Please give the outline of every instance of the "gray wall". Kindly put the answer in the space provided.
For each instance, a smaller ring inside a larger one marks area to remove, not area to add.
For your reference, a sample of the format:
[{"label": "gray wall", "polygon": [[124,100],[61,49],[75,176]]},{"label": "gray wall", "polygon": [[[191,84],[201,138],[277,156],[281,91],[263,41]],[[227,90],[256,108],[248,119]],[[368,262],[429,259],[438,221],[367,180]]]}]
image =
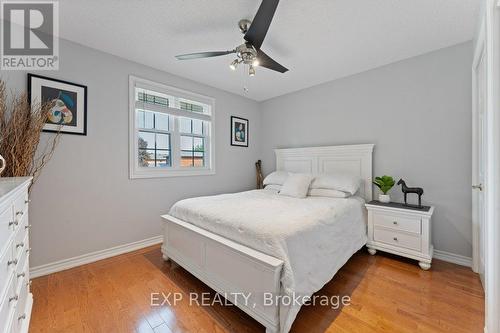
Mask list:
[{"label": "gray wall", "polygon": [[[161,231],[161,221],[159,215],[167,212],[169,207],[177,200],[193,196],[250,189],[255,185],[254,162],[258,159],[260,150],[259,131],[260,116],[257,103],[248,99],[197,83],[67,41],[61,40],[60,67],[59,72],[40,72],[39,74],[88,85],[88,136],[64,135],[53,157],[33,189],[30,216],[32,226],[32,267],[159,235]],[[128,176],[128,74],[134,75],[216,98],[216,124],[215,128],[216,158],[216,176],[185,177],[130,180]],[[250,148],[230,147],[229,123],[231,115],[237,115],[249,119],[251,132]],[[1,77],[7,80],[9,89],[26,90],[26,72],[2,72]],[[44,140],[49,134],[42,134]]]},{"label": "gray wall", "polygon": [[[374,155],[374,175],[389,174],[396,178],[403,177],[410,185],[423,187],[425,191],[423,198],[425,203],[435,205],[436,209],[433,224],[434,245],[437,249],[471,257],[471,81],[472,43],[468,42],[355,75],[272,99],[261,103],[262,158],[265,172],[269,172],[275,168],[273,148],[368,143],[376,144]],[[401,198],[400,187],[390,193],[396,200]]]}]

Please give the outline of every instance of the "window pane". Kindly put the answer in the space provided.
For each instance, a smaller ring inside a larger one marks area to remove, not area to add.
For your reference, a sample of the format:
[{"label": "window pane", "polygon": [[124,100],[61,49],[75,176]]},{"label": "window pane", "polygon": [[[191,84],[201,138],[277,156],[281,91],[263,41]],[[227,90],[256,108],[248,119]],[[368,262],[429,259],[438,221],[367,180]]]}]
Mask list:
[{"label": "window pane", "polygon": [[166,107],[169,106],[169,100],[167,95],[158,92],[142,89],[136,89],[137,92],[136,96],[136,100],[142,102],[150,104],[153,104]]},{"label": "window pane", "polygon": [[155,128],[159,130],[168,131],[169,129],[169,119],[168,115],[160,113],[156,113],[155,116]]},{"label": "window pane", "polygon": [[154,128],[154,113],[152,112],[147,111],[143,111],[145,115],[144,125],[143,128],[151,129]]},{"label": "window pane", "polygon": [[181,141],[181,150],[193,151],[193,138],[189,136],[182,136],[180,137]]},{"label": "window pane", "polygon": [[192,133],[191,124],[191,119],[187,118],[180,117],[180,132],[183,133]]},{"label": "window pane", "polygon": [[170,149],[170,142],[169,144],[170,135],[168,134],[156,134],[156,149]]},{"label": "window pane", "polygon": [[194,152],[194,155],[193,166],[198,167],[203,167],[204,165],[204,153],[202,152]]},{"label": "window pane", "polygon": [[170,167],[171,163],[170,155],[170,151],[164,150],[157,150],[156,157],[157,168],[158,167]]},{"label": "window pane", "polygon": [[184,167],[191,167],[193,164],[193,152],[191,151],[181,151],[181,166]]},{"label": "window pane", "polygon": [[207,108],[204,106],[198,104],[192,103],[185,101],[180,101],[179,104],[180,108],[184,110],[200,113],[205,113]]},{"label": "window pane", "polygon": [[204,121],[200,120],[193,119],[193,132],[191,133],[201,135],[203,134],[203,122]]},{"label": "window pane", "polygon": [[142,149],[149,148],[155,149],[155,135],[156,134],[147,132],[139,131],[138,146],[138,147]]},{"label": "window pane", "polygon": [[144,111],[141,111],[137,110],[136,113],[136,119],[137,127],[142,128],[144,128],[144,124],[145,118],[144,120],[145,116]]},{"label": "window pane", "polygon": [[139,149],[138,152],[138,161],[139,167],[155,167],[155,151],[153,150]]},{"label": "window pane", "polygon": [[194,137],[193,140],[194,140],[193,145],[194,148],[192,149],[195,151],[199,151],[203,152],[204,150],[204,140],[205,139],[201,138]]}]

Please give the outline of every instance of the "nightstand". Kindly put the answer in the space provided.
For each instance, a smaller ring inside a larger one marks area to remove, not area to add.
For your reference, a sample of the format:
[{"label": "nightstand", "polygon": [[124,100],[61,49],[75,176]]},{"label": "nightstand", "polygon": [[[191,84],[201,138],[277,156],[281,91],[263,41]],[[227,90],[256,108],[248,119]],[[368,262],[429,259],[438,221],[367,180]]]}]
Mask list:
[{"label": "nightstand", "polygon": [[424,270],[430,269],[433,254],[433,250],[431,232],[431,220],[434,209],[432,206],[423,206],[422,209],[407,207],[400,203],[383,203],[376,201],[371,201],[365,205],[368,211],[368,238],[367,247],[370,254],[374,256],[377,250],[378,250],[414,259],[419,261],[419,266]]}]

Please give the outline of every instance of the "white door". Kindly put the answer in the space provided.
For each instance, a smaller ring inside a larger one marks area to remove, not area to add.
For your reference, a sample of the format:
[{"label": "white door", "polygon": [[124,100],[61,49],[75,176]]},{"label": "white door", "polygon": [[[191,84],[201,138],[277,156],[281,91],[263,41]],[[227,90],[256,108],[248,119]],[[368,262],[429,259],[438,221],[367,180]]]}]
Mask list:
[{"label": "white door", "polygon": [[485,254],[484,250],[485,246],[485,210],[483,184],[485,183],[486,151],[486,105],[487,101],[486,72],[486,56],[485,47],[481,48],[473,69],[474,81],[473,129],[472,128],[473,136],[473,167],[472,183],[473,211],[473,270],[479,273],[484,287],[485,258]]}]

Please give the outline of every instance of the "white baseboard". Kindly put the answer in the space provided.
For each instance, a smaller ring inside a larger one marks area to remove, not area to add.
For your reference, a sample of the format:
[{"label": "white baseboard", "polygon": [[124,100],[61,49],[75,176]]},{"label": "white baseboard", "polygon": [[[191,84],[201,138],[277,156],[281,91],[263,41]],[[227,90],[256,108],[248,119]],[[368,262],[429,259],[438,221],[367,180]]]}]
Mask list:
[{"label": "white baseboard", "polygon": [[452,263],[468,267],[472,267],[472,258],[440,250],[434,250],[433,258]]},{"label": "white baseboard", "polygon": [[79,256],[58,261],[51,263],[30,268],[30,277],[34,278],[69,269],[78,266],[90,263],[122,254],[157,244],[162,243],[163,239],[162,235],[127,244],[121,245],[107,249],[93,252]]}]

